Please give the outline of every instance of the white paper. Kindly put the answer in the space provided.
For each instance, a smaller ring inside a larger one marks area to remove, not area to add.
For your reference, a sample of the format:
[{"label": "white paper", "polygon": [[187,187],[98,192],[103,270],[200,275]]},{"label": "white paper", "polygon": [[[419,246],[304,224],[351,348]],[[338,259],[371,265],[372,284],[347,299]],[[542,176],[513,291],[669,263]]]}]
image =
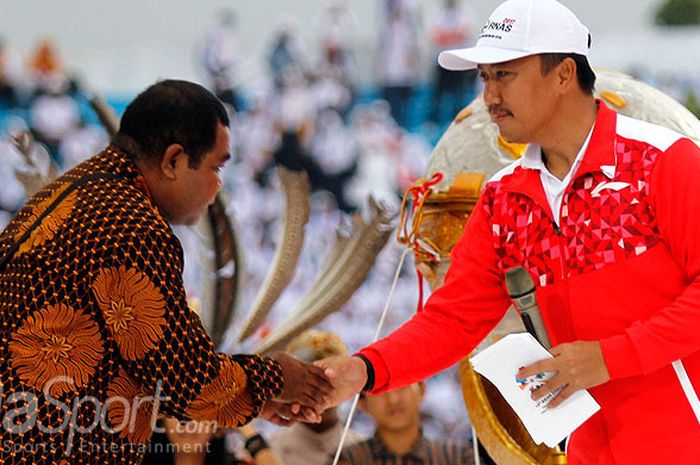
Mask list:
[{"label": "white paper", "polygon": [[586,390],[578,391],[557,407],[552,409],[545,408],[553,394],[537,401],[532,400],[531,392],[545,380],[551,377],[553,373],[545,373],[523,380],[517,380],[517,373],[520,368],[552,356],[530,333],[515,333],[506,336],[470,359],[475,371],[481,374],[495,385],[504,398],[520,418],[534,441],[539,444],[543,443],[553,448],[601,408]]}]

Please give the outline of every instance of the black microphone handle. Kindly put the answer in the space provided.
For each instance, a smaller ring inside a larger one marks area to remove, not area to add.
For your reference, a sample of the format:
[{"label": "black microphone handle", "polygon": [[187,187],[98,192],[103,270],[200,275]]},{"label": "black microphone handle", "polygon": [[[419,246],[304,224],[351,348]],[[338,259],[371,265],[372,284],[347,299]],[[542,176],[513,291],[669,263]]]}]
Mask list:
[{"label": "black microphone handle", "polygon": [[551,347],[551,342],[541,317],[539,309],[536,304],[526,309],[519,309],[522,317],[523,322],[528,332],[534,336],[548,351]]},{"label": "black microphone handle", "polygon": [[523,266],[517,266],[506,271],[505,276],[506,285],[510,297],[521,316],[521,318],[528,332],[534,336],[546,349],[550,350],[551,344],[545,325],[542,320],[538,306],[535,291],[535,285],[529,272]]},{"label": "black microphone handle", "polygon": [[533,325],[532,321],[529,315],[525,313],[521,313],[521,318],[525,327],[526,331],[529,333],[539,341],[539,338],[536,330]]}]

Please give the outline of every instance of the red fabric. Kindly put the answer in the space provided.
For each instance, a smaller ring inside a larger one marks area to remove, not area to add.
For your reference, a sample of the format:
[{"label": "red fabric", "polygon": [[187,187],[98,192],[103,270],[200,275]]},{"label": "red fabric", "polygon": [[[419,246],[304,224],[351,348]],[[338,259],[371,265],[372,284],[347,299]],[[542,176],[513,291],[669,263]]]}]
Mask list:
[{"label": "red fabric", "polygon": [[[600,103],[597,122],[582,163],[564,195],[558,235],[537,171],[518,167],[488,183],[452,255],[452,264],[443,287],[432,294],[422,311],[393,334],[361,351],[372,363],[375,370],[375,393],[420,380],[451,365],[465,356],[495,327],[510,303],[504,284],[504,271],[519,264],[529,270],[536,284],[539,305],[553,344],[581,340],[599,340],[612,381],[590,390],[603,409],[570,437],[569,464],[700,464],[700,427],[670,363],[681,358],[696,391],[700,391],[700,224],[697,219],[700,203],[700,149],[688,139],[679,139],[668,146],[669,134],[626,118],[625,128],[633,127],[634,138],[621,135],[617,114]],[[616,167],[611,180],[601,166]]]}]

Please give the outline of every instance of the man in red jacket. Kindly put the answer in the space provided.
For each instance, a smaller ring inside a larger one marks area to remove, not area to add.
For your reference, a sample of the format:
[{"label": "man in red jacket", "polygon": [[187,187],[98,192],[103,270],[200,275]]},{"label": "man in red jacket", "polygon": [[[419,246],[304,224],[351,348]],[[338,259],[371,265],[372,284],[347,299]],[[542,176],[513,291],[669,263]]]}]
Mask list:
[{"label": "man in red jacket", "polygon": [[668,129],[616,114],[593,96],[595,76],[587,61],[590,34],[570,10],[553,0],[508,0],[493,12],[474,48],[442,52],[438,62],[451,70],[477,67],[484,84],[484,99],[492,119],[508,141],[529,144],[524,157],[495,175],[485,186],[480,200],[468,221],[463,236],[452,252],[452,263],[443,287],[434,292],[423,310],[393,334],[350,357],[323,361],[340,401],[359,391],[379,393],[415,382],[448,367],[467,355],[496,325],[510,304],[504,281],[505,270],[524,265],[537,285],[536,294],[555,357],[523,369],[520,377],[543,371],[557,373],[536,394],[539,398],[563,386],[550,406],[555,407],[577,390],[588,389],[602,408],[569,438],[569,464],[700,464],[700,286],[700,223],[692,217],[700,208],[700,150],[694,142]]}]

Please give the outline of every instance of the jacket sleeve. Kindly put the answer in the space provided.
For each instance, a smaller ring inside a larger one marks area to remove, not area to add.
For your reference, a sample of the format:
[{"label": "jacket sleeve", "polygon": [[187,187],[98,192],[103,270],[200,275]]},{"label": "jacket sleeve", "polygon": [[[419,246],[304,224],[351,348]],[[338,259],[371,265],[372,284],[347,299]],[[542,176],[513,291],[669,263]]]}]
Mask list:
[{"label": "jacket sleeve", "polygon": [[375,378],[372,393],[379,393],[413,383],[449,367],[468,355],[498,323],[509,306],[509,300],[498,265],[498,259],[494,246],[494,239],[488,219],[488,206],[482,195],[467,223],[463,234],[451,254],[451,265],[447,273],[444,284],[430,296],[423,310],[387,337],[363,349],[359,353],[367,358],[372,365]]},{"label": "jacket sleeve", "polygon": [[[129,386],[139,386],[143,393],[165,399],[160,405],[159,412],[184,420],[216,421],[220,427],[230,428],[247,423],[258,414],[264,402],[281,391],[283,380],[280,365],[272,359],[255,355],[228,355],[217,353],[197,314],[188,307],[182,279],[182,249],[169,227],[160,219],[144,212],[145,219],[130,227],[114,249],[114,256],[104,264],[90,286],[100,311],[105,317],[105,329],[114,341],[122,362],[116,371],[116,380],[110,389],[112,395],[124,395]],[[132,308],[129,318],[122,318],[112,310],[121,306]]]},{"label": "jacket sleeve", "polygon": [[665,152],[657,162],[651,177],[650,193],[660,235],[676,261],[686,273],[687,287],[673,302],[653,313],[651,317],[636,322],[627,328],[624,333],[601,340],[601,347],[608,370],[612,379],[649,373],[700,350],[700,338],[698,331],[700,327],[700,223],[697,216],[700,206],[700,149],[688,139],[680,139]]}]

